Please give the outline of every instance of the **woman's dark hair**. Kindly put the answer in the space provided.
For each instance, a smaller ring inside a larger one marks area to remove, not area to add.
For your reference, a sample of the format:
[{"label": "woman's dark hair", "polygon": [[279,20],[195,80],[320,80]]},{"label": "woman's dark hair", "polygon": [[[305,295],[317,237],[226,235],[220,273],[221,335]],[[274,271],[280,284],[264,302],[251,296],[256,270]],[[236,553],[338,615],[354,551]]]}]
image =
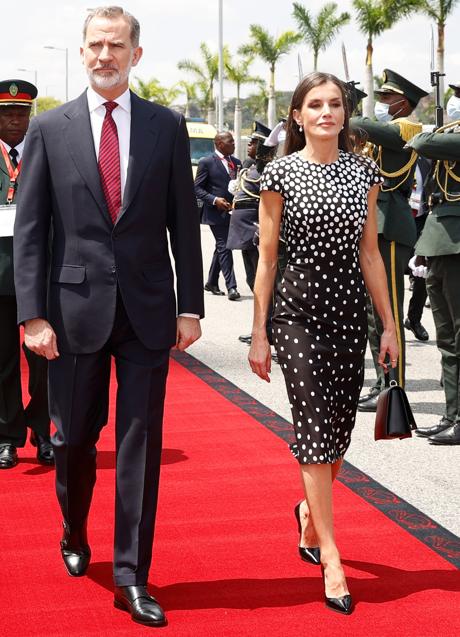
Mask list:
[{"label": "woman's dark hair", "polygon": [[338,147],[348,152],[353,152],[353,147],[350,139],[348,101],[344,83],[332,74],[319,72],[312,72],[305,76],[301,82],[297,85],[292,97],[286,127],[286,138],[284,150],[285,154],[287,155],[305,148],[305,138],[304,133],[299,131],[299,126],[293,116],[293,111],[296,110],[300,111],[307,95],[312,89],[329,82],[333,83],[338,87],[340,91],[345,115],[343,128],[340,132],[338,138]]}]

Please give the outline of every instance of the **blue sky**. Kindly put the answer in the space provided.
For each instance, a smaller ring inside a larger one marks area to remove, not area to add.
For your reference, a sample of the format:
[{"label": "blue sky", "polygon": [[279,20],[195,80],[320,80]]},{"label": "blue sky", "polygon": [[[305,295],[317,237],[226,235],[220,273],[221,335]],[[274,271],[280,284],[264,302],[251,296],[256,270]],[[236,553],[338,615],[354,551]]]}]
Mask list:
[{"label": "blue sky", "polygon": [[[79,58],[81,30],[87,7],[94,4],[88,0],[76,0],[72,2],[49,0],[25,0],[8,4],[8,23],[3,12],[2,37],[0,44],[0,78],[19,77],[33,81],[33,73],[16,71],[21,67],[37,70],[40,95],[52,95],[63,100],[65,92],[64,67],[64,53],[43,49],[45,45],[69,48],[69,93],[71,98],[77,96],[86,86],[86,77]],[[182,78],[176,66],[178,60],[185,57],[197,58],[199,42],[205,41],[213,48],[217,48],[217,0],[131,0],[122,5],[140,20],[142,32],[141,38],[145,56],[133,74],[146,79],[155,75],[164,85],[171,85]],[[386,67],[394,69],[425,89],[429,89],[429,56],[430,22],[424,17],[418,16],[401,22],[375,41],[374,72],[379,73]],[[274,34],[296,27],[292,18],[292,4],[290,0],[224,0],[224,40],[235,53],[238,46],[247,40],[249,23],[260,23]],[[365,38],[352,20],[326,52],[320,54],[319,68],[343,76],[341,41],[346,45],[351,79],[362,80],[365,55]],[[305,45],[301,45],[280,63],[277,74],[277,89],[292,90],[297,82],[297,53],[301,54],[305,73],[311,68],[312,55]],[[454,24],[460,24],[460,3],[446,27],[446,69],[448,82],[460,82],[460,39],[455,36]],[[252,72],[265,78],[269,75],[263,64],[255,63]],[[315,12],[324,2],[303,2]],[[350,10],[351,1],[338,1],[341,10]],[[227,97],[233,97],[233,88],[229,84],[224,91]]]}]

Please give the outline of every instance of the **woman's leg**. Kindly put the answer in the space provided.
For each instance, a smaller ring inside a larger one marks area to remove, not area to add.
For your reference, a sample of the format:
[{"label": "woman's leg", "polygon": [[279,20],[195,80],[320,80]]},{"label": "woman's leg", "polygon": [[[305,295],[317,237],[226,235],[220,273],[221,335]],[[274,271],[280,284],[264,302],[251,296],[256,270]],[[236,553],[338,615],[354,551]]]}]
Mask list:
[{"label": "woman's leg", "polygon": [[335,541],[333,523],[332,486],[332,476],[337,474],[338,469],[335,465],[325,464],[309,464],[301,465],[301,470],[308,506],[318,541],[321,554],[321,563],[324,568],[326,596],[336,598],[348,594],[348,590],[338,550]]},{"label": "woman's leg", "polygon": [[[309,509],[308,504],[305,498],[300,505],[300,516],[302,531],[299,546],[304,547],[318,547],[318,541],[312,518]],[[334,481],[341,468],[344,459],[340,459],[331,465],[331,473],[332,481]],[[305,489],[302,471],[301,472],[302,489]]]}]

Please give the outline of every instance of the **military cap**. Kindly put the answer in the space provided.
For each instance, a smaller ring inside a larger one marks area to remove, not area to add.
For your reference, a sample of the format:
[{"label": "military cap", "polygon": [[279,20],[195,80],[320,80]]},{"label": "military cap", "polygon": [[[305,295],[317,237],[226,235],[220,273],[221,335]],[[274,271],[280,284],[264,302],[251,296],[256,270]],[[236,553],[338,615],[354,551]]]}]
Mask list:
[{"label": "military cap", "polygon": [[374,92],[378,94],[393,93],[403,95],[415,108],[421,98],[427,96],[428,93],[397,73],[389,69],[384,69],[383,74],[383,83],[381,87]]},{"label": "military cap", "polygon": [[8,80],[0,81],[0,106],[31,106],[32,102],[37,97],[37,88],[32,84],[23,80],[11,79],[13,80]]},{"label": "military cap", "polygon": [[357,82],[349,81],[345,83],[345,89],[349,105],[350,114],[355,110],[358,105],[367,95],[366,93],[361,90],[357,88]]},{"label": "military cap", "polygon": [[260,140],[264,141],[271,133],[271,129],[266,126],[258,121],[253,121],[253,127],[251,135],[251,139]]}]

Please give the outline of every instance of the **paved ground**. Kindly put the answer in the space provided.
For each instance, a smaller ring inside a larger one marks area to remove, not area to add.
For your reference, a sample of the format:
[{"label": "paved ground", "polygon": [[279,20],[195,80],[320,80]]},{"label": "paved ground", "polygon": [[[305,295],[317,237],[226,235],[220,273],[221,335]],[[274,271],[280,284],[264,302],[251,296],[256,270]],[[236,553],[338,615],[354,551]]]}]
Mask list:
[{"label": "paved ground", "polygon": [[[358,412],[357,422],[346,459],[460,537],[460,446],[443,447],[433,446],[426,441],[415,436],[407,440],[374,442],[373,437],[374,414],[362,414]],[[203,337],[187,351],[286,419],[290,420],[290,411],[280,368],[274,363],[270,385],[260,380],[251,371],[247,362],[248,347],[238,341],[238,336],[251,332],[252,312],[252,295],[245,281],[241,253],[235,254],[235,266],[241,300],[233,303],[225,297],[217,297],[205,292],[206,318],[202,321]],[[424,427],[437,423],[443,413],[444,395],[439,383],[440,375],[440,360],[434,339],[435,333],[431,312],[426,308],[422,322],[430,334],[430,342],[420,343],[407,330],[407,391],[418,425]],[[213,238],[207,225],[202,230],[204,269],[207,275],[213,248]],[[366,357],[366,375],[365,386],[371,386],[375,373],[369,351]],[[298,480],[294,464],[292,474],[285,479]],[[220,287],[225,289],[221,279]]]}]

